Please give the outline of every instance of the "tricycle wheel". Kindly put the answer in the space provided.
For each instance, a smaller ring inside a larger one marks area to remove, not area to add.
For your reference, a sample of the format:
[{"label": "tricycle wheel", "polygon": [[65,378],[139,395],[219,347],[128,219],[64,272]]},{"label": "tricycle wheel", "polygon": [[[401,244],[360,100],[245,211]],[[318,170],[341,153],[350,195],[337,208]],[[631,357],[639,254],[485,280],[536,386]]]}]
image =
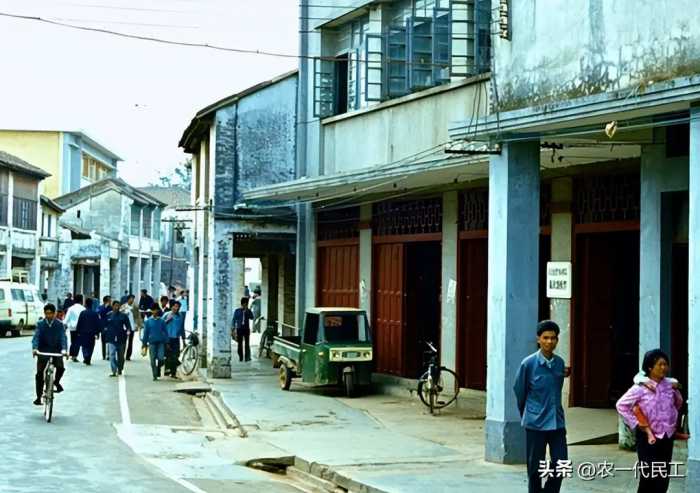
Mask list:
[{"label": "tricycle wheel", "polygon": [[279,359],[279,355],[276,353],[272,353],[271,355],[272,367],[275,368],[279,368],[281,363],[280,363]]},{"label": "tricycle wheel", "polygon": [[293,375],[291,370],[285,365],[281,365],[279,375],[280,386],[282,390],[289,391],[291,384]]},{"label": "tricycle wheel", "polygon": [[345,393],[346,397],[353,397],[355,394],[355,390],[354,377],[353,373],[347,372],[349,373],[344,373],[343,377],[344,383]]}]

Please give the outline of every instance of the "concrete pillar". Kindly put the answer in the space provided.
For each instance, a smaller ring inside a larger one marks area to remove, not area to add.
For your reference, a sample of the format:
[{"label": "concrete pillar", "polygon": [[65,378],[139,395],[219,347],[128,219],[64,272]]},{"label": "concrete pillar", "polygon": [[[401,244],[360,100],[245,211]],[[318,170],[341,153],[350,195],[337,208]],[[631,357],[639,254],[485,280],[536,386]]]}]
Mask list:
[{"label": "concrete pillar", "polygon": [[128,249],[122,248],[119,252],[119,257],[116,268],[117,268],[118,274],[120,281],[118,290],[113,294],[121,296],[127,291],[131,294],[130,281],[130,264],[129,260]]},{"label": "concrete pillar", "polygon": [[34,284],[43,293],[43,284],[41,281],[41,259],[38,239],[36,240],[37,248],[35,253],[35,257],[27,262],[28,266],[28,279],[30,284]]},{"label": "concrete pillar", "polygon": [[10,171],[8,178],[8,190],[7,188],[8,200],[7,214],[8,222],[8,240],[5,246],[6,257],[5,268],[5,275],[11,279],[12,273],[13,240],[13,210],[14,202],[13,198],[14,190],[14,174]]},{"label": "concrete pillar", "polygon": [[698,242],[700,238],[700,106],[692,106],[690,112],[689,190],[689,308],[688,319],[689,325],[688,350],[689,356],[688,381],[688,423],[692,436],[688,443],[688,462],[687,491],[700,491],[700,358],[696,357],[700,349],[700,246]]},{"label": "concrete pillar", "polygon": [[520,424],[520,419],[513,389],[514,377],[523,358],[535,350],[535,331],[538,314],[538,284],[540,160],[539,140],[504,144],[500,155],[491,157],[489,169],[488,302],[488,350],[486,441],[485,457],[487,461],[511,464],[525,463],[525,433]]},{"label": "concrete pillar", "polygon": [[138,300],[140,296],[140,290],[142,286],[141,282],[142,276],[142,261],[140,257],[135,257],[133,264],[135,268],[131,273],[133,280],[133,292]]},{"label": "concrete pillar", "polygon": [[83,290],[85,274],[84,270],[84,266],[80,265],[76,265],[75,270],[76,275],[75,284],[75,290],[74,295],[78,294],[82,294]]},{"label": "concrete pillar", "polygon": [[[458,234],[459,200],[457,191],[443,192],[442,239],[442,246],[441,313],[440,361],[442,365],[452,368],[457,368],[457,313],[456,294],[458,270],[458,249],[459,241]],[[453,382],[445,382],[447,388],[452,388]]]},{"label": "concrete pillar", "polygon": [[233,239],[231,234],[226,232],[221,228],[214,228],[213,240],[206,246],[210,249],[209,258],[209,271],[216,274],[207,277],[208,291],[212,294],[207,300],[207,312],[208,316],[207,331],[208,346],[207,351],[207,373],[210,378],[231,378],[231,338],[230,334],[231,318],[234,307],[232,303],[233,284]]},{"label": "concrete pillar", "polygon": [[[572,262],[573,219],[571,209],[573,198],[573,179],[569,177],[552,179],[551,188],[552,205],[551,224],[551,261],[566,262]],[[566,365],[570,367],[571,357],[571,300],[554,298],[549,300],[550,313],[549,318],[557,323],[561,330],[556,353],[563,358]],[[570,391],[570,379],[566,378],[564,382],[562,400],[564,406],[568,406]]]},{"label": "concrete pillar", "polygon": [[49,269],[47,272],[48,276],[47,283],[47,302],[53,303],[55,304],[57,299],[62,295],[58,290],[59,287],[57,282],[58,278],[57,272],[60,267],[56,269]]},{"label": "concrete pillar", "polygon": [[[277,266],[278,270],[277,275],[278,280],[277,297],[277,311],[278,315],[277,320],[283,323],[285,322],[285,301],[287,293],[286,290],[286,255],[279,255],[277,258]],[[260,329],[264,330],[267,325],[267,323]]]},{"label": "concrete pillar", "polygon": [[159,296],[159,292],[153,289],[153,270],[152,259],[149,255],[144,262],[144,270],[142,273],[143,277],[142,288],[147,290],[155,300]]},{"label": "concrete pillar", "polygon": [[113,295],[117,297],[121,296],[120,292],[113,293],[111,292],[112,282],[112,275],[110,252],[110,245],[108,241],[104,241],[101,246],[101,251],[99,267],[100,277],[99,293],[96,293],[97,299],[101,301],[104,296]]},{"label": "concrete pillar", "polygon": [[269,293],[270,285],[269,281],[270,271],[270,261],[268,256],[260,258],[261,264],[261,288],[262,292],[261,307],[261,316],[265,318],[266,321],[270,320],[269,315]]},{"label": "concrete pillar", "polygon": [[316,304],[316,259],[317,255],[316,234],[316,220],[314,210],[310,204],[300,204],[298,210],[297,241],[297,259],[296,292],[297,296],[295,313],[296,327],[302,326],[307,308],[312,307]]},{"label": "concrete pillar", "polygon": [[360,206],[359,257],[360,282],[359,289],[359,298],[360,308],[366,311],[368,321],[372,320],[371,312],[372,300],[372,284],[373,278],[372,274],[373,252],[371,223],[372,219],[372,204],[364,204]]},{"label": "concrete pillar", "polygon": [[152,288],[153,293],[157,293],[160,295],[161,272],[162,266],[162,260],[161,256],[153,256],[151,261],[152,269]]},{"label": "concrete pillar", "polygon": [[279,320],[278,311],[279,268],[278,266],[278,255],[269,255],[267,258],[267,275],[266,282],[267,286],[266,290],[263,290],[262,297],[263,303],[266,303],[267,313],[265,316],[266,322],[275,323]]},{"label": "concrete pillar", "polygon": [[[121,287],[120,256],[116,259],[110,259],[110,281],[109,292],[111,296],[116,297],[121,297],[123,293],[123,289]],[[103,300],[100,298],[100,302]]]}]

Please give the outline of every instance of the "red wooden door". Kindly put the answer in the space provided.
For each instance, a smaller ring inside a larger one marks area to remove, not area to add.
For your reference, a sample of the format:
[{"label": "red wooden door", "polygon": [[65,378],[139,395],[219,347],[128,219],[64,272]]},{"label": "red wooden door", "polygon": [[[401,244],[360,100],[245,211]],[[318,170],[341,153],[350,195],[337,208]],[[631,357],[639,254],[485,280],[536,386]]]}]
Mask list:
[{"label": "red wooden door", "polygon": [[318,251],[318,270],[317,277],[318,281],[317,306],[332,307],[359,307],[359,246],[355,243],[346,244],[319,246]]},{"label": "red wooden door", "polygon": [[486,367],[487,303],[488,255],[488,238],[466,239],[460,242],[459,294],[460,298],[459,313],[458,352],[458,372],[463,387],[486,391]]},{"label": "red wooden door", "polygon": [[373,311],[374,315],[374,340],[376,368],[377,372],[398,375],[402,375],[404,364],[403,360],[404,304],[404,244],[378,244],[375,248],[375,295]]}]

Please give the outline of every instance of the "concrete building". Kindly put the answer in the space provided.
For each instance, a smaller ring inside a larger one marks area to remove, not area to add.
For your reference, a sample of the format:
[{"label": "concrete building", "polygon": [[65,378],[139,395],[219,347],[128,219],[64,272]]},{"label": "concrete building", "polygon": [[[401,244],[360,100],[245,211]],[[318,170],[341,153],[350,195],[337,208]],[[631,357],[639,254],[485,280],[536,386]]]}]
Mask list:
[{"label": "concrete building", "polygon": [[192,214],[190,202],[190,191],[176,186],[169,187],[149,186],[138,189],[166,204],[162,212],[161,220],[160,247],[162,262],[160,282],[167,287],[171,285],[179,289],[188,288],[189,273],[191,266],[193,238],[192,221]]},{"label": "concrete building", "polygon": [[[330,2],[336,9],[301,4],[301,59],[299,90],[299,172],[295,181],[244,192],[243,201],[299,202],[297,315],[313,304],[354,304],[371,310],[378,372],[407,378],[417,375],[420,337],[439,339],[442,365],[456,367],[464,387],[487,392],[486,460],[517,464],[525,459],[524,437],[512,388],[514,374],[523,357],[537,349],[534,331],[537,319],[552,318],[562,327],[558,352],[574,370],[564,389],[569,406],[610,407],[629,386],[645,352],[658,346],[670,352],[674,375],[687,384],[690,429],[700,429],[700,365],[692,350],[700,346],[699,292],[698,215],[700,183],[694,165],[700,158],[699,88],[700,31],[686,21],[700,10],[697,2],[682,0],[664,8],[651,1],[559,1],[539,3],[522,0],[450,1],[396,1],[390,2]],[[689,441],[688,491],[696,491],[700,482],[700,442],[695,437]]]},{"label": "concrete building", "polygon": [[107,178],[55,199],[56,203],[66,210],[62,217],[61,225],[70,232],[70,264],[72,268],[72,291],[101,298],[106,295],[120,296],[127,292],[138,294],[141,289],[147,289],[151,293],[159,294],[161,274],[160,227],[161,212],[165,204],[159,200],[135,188],[118,178]]},{"label": "concrete building", "polygon": [[55,198],[107,177],[116,177],[117,165],[122,158],[81,131],[0,129],[0,148],[44,170],[50,175],[42,185],[42,193],[50,198]]},{"label": "concrete building", "polygon": [[50,176],[47,172],[7,152],[0,150],[0,249],[0,276],[10,278],[15,274],[23,274],[29,282],[38,286],[41,271],[40,224],[41,211],[40,202],[40,182]]},{"label": "concrete building", "polygon": [[54,303],[62,299],[66,292],[71,291],[69,280],[70,276],[66,269],[67,264],[61,264],[61,250],[66,250],[70,248],[64,237],[65,233],[60,225],[60,219],[65,210],[54,201],[42,194],[40,198],[41,210],[41,217],[39,226],[40,236],[39,242],[40,250],[40,274],[38,284],[39,291],[46,296],[47,301]]},{"label": "concrete building", "polygon": [[295,270],[294,249],[296,217],[293,210],[283,207],[260,205],[253,207],[247,205],[240,199],[246,190],[287,181],[294,177],[296,166],[296,113],[297,75],[295,71],[262,83],[210,105],[197,113],[180,140],[180,146],[193,157],[192,214],[194,242],[193,279],[190,292],[190,310],[194,311],[194,326],[201,331],[208,374],[214,377],[229,377],[231,373],[231,316],[243,294],[246,258],[260,258],[262,262],[262,311],[268,323],[293,323]]}]

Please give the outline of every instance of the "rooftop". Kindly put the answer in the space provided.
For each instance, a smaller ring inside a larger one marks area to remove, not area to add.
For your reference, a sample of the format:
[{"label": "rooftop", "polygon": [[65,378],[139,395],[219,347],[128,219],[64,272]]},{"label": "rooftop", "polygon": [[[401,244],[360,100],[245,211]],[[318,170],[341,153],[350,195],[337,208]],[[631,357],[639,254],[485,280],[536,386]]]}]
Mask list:
[{"label": "rooftop", "polygon": [[111,190],[117,191],[118,193],[126,195],[137,203],[143,205],[165,206],[166,204],[157,198],[130,185],[120,178],[109,177],[96,182],[75,191],[56,198],[55,201],[62,207],[70,207],[96,196]]},{"label": "rooftop", "polygon": [[25,161],[18,157],[1,150],[0,151],[0,167],[4,167],[16,171],[31,175],[42,179],[51,176],[50,174],[40,168]]}]

